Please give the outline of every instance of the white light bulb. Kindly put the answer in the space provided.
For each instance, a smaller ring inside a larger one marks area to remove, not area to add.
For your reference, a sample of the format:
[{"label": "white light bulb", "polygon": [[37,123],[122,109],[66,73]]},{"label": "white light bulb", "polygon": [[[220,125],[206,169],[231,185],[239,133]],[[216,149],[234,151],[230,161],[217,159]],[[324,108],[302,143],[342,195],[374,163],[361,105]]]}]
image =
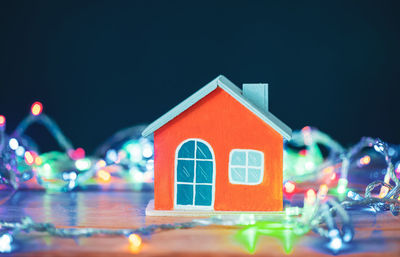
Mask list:
[{"label": "white light bulb", "polygon": [[9,147],[13,150],[17,150],[19,146],[19,144],[17,140],[18,139],[12,138],[9,140]]},{"label": "white light bulb", "polygon": [[153,148],[151,144],[146,144],[143,146],[143,150],[142,151],[143,157],[148,158],[150,158],[153,154]]},{"label": "white light bulb", "polygon": [[0,238],[0,252],[4,253],[7,252],[11,252],[11,244],[13,240],[12,236],[8,234],[3,234]]},{"label": "white light bulb", "polygon": [[15,150],[17,151],[15,151],[18,156],[24,156],[25,150],[26,149],[22,146],[20,146]]}]

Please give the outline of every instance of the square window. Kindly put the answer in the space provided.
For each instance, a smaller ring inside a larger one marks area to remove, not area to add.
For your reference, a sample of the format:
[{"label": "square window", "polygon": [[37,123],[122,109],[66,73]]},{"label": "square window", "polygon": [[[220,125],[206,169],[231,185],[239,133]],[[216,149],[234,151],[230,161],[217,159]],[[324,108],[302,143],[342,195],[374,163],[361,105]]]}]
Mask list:
[{"label": "square window", "polygon": [[195,205],[206,206],[210,206],[212,202],[212,186],[210,185],[196,185],[195,204]]},{"label": "square window", "polygon": [[193,185],[181,184],[177,184],[177,204],[180,205],[193,205]]},{"label": "square window", "polygon": [[230,177],[231,183],[240,184],[245,183],[246,181],[246,168],[231,167],[230,170]]},{"label": "square window", "polygon": [[178,160],[177,169],[177,182],[189,182],[193,183],[194,175],[194,161],[192,160]]},{"label": "square window", "polygon": [[196,161],[196,183],[212,183],[213,179],[213,161]]},{"label": "square window", "polygon": [[262,153],[260,152],[253,151],[249,151],[248,154],[248,166],[261,167],[262,165]]},{"label": "square window", "polygon": [[229,165],[229,179],[232,184],[256,185],[261,183],[263,178],[264,170],[264,153],[260,151],[255,150],[241,149],[233,149],[230,154]]},{"label": "square window", "polygon": [[246,164],[246,151],[234,150],[231,155],[230,165],[238,165],[245,166]]},{"label": "square window", "polygon": [[261,183],[262,179],[261,173],[261,169],[253,168],[248,168],[248,183],[251,184],[257,184]]}]

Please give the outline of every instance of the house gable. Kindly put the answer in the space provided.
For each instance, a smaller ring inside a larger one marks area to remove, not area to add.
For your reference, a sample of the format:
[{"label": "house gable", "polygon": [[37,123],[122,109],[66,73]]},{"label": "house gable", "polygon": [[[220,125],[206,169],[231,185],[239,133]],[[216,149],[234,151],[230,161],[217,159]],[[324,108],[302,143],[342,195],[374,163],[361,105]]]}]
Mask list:
[{"label": "house gable", "polygon": [[215,79],[205,86],[189,97],[184,101],[172,109],[155,121],[148,126],[142,133],[143,136],[147,136],[149,135],[166,124],[209,94],[218,88],[221,88],[249,110],[256,115],[285,138],[285,139],[290,140],[292,132],[290,128],[277,118],[270,112],[261,110],[243,96],[241,90],[225,77],[221,75]]}]

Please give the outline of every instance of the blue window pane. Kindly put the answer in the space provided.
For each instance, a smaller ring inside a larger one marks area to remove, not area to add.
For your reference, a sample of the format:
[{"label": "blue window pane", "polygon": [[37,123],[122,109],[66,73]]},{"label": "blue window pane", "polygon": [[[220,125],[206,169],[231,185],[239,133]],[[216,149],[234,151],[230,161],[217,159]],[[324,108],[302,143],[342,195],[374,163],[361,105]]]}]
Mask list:
[{"label": "blue window pane", "polygon": [[177,204],[180,205],[193,205],[193,185],[179,184],[177,186]]},{"label": "blue window pane", "polygon": [[180,182],[193,182],[194,176],[194,161],[192,160],[178,160],[177,169],[177,181]]},{"label": "blue window pane", "polygon": [[203,143],[198,141],[197,144],[196,155],[196,159],[212,159],[212,155],[207,145]]},{"label": "blue window pane", "polygon": [[194,158],[194,154],[195,142],[192,140],[183,144],[180,149],[178,154],[178,158]]},{"label": "blue window pane", "polygon": [[204,206],[210,206],[212,202],[212,186],[210,185],[196,185],[196,186],[195,205]]},{"label": "blue window pane", "polygon": [[231,168],[230,173],[231,171],[231,176],[232,182],[241,183],[245,183],[246,169],[244,168]]},{"label": "blue window pane", "polygon": [[260,183],[261,175],[261,169],[249,168],[248,169],[248,183]]},{"label": "blue window pane", "polygon": [[249,151],[248,154],[248,165],[251,166],[261,167],[262,165],[262,153],[258,152]]},{"label": "blue window pane", "polygon": [[211,161],[196,161],[196,182],[199,183],[212,183],[213,179],[213,162]]},{"label": "blue window pane", "polygon": [[242,151],[240,151],[234,150],[231,156],[231,165],[240,165],[245,166],[246,164],[246,152]]}]

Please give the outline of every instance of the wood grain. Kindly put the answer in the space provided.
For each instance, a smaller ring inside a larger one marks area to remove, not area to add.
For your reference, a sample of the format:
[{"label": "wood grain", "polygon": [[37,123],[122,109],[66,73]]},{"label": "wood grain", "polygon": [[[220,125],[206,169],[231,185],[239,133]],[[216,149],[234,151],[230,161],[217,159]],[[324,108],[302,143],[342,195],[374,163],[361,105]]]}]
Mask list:
[{"label": "wood grain", "polygon": [[[5,220],[12,220],[16,221],[27,215],[39,222],[51,222],[60,227],[134,228],[149,224],[154,224],[189,221],[192,217],[144,217],[144,211],[147,203],[153,196],[153,192],[84,192],[62,193],[47,193],[40,191],[20,191],[10,200],[0,206],[0,219]],[[165,231],[144,239],[143,245],[139,251],[131,249],[127,239],[119,237],[110,238],[102,237],[83,238],[79,240],[56,238],[37,233],[28,234],[22,233],[16,239],[18,249],[12,254],[4,254],[4,256],[99,256],[128,256],[134,254],[145,256],[233,256],[250,255],[241,244],[233,238],[239,229],[231,227],[212,226],[172,231]],[[345,247],[340,255],[363,256],[400,256],[400,218],[391,216],[390,213],[379,214],[352,211],[352,218],[357,227],[355,239],[353,243]],[[313,233],[300,238],[290,256],[309,256],[332,255],[324,246],[326,241]],[[270,256],[279,256],[284,255],[283,248],[277,239],[266,236],[260,236],[255,255]]]}]

